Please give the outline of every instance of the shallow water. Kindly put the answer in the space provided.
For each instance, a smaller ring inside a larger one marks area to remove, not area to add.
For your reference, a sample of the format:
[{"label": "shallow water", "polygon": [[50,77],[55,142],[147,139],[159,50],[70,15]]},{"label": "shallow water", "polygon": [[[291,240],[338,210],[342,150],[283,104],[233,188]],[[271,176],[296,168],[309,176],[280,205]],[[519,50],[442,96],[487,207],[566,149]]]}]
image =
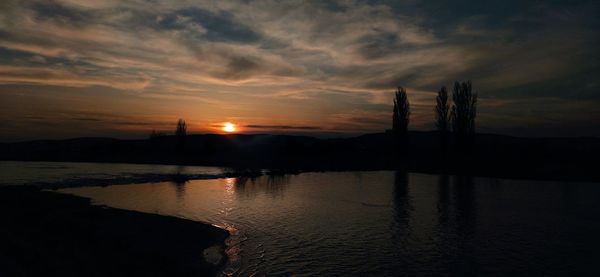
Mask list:
[{"label": "shallow water", "polygon": [[217,175],[223,173],[223,169],[215,167],[193,166],[159,165],[140,164],[98,163],[49,162],[31,162],[9,161],[0,161],[0,186],[7,185],[42,185],[51,184],[72,184],[73,186],[96,185],[107,185],[115,183],[119,183],[129,180],[139,180],[146,176],[153,176],[178,174],[189,175]]},{"label": "shallow water", "polygon": [[453,177],[381,171],[375,172],[311,173],[274,178],[260,177],[255,180],[235,179],[196,180],[181,185],[168,182],[100,187],[69,188],[60,191],[93,198],[96,203],[122,208],[199,220],[226,227],[234,233],[230,242],[231,263],[224,272],[233,275],[324,275],[437,276],[441,275],[462,276],[476,275],[501,276],[597,275],[600,243],[600,184],[501,180],[481,178]]}]

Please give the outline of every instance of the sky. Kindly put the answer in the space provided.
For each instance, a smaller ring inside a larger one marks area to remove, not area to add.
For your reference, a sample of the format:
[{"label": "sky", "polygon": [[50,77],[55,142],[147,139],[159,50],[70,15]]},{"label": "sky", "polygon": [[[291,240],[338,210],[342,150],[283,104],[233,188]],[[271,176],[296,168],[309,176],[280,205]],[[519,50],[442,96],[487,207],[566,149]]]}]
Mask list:
[{"label": "sky", "polygon": [[409,130],[433,130],[436,91],[442,86],[451,86],[454,81],[472,80],[474,89],[479,95],[477,125],[478,132],[526,136],[600,136],[600,2],[583,0],[425,1],[284,1],[266,0],[228,1],[88,0],[24,1],[2,0],[0,4],[0,141],[11,141],[92,136],[131,138],[146,138],[151,131],[173,132],[178,118],[186,119],[189,133],[220,133],[224,122],[233,122],[241,133],[279,133],[312,135],[324,137],[346,136],[383,131],[391,126],[392,97],[396,86],[406,87],[412,111]]}]

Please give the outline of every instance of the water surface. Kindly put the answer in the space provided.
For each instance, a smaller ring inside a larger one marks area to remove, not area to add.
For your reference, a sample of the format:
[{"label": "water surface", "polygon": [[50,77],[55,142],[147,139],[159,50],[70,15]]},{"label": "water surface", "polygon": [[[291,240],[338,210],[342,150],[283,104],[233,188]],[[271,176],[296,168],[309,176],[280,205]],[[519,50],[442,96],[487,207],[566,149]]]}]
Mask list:
[{"label": "water surface", "polygon": [[515,181],[480,178],[454,177],[382,171],[376,172],[312,173],[272,178],[262,177],[252,180],[237,178],[191,181],[181,185],[169,182],[101,187],[70,188],[61,191],[92,198],[97,203],[122,208],[199,220],[226,227],[234,232],[230,244],[231,263],[224,272],[235,275],[331,275],[436,276],[442,275],[461,276],[477,275],[490,276],[549,276],[553,275],[592,276],[600,274],[596,264],[600,257],[597,253],[600,247],[600,184],[529,181]]},{"label": "water surface", "polygon": [[223,169],[215,167],[138,164],[100,163],[51,162],[32,162],[10,161],[0,161],[0,186],[5,185],[38,185],[63,184],[71,186],[100,185],[107,185],[117,183],[121,183],[128,180],[137,180],[152,179],[160,176],[177,174],[182,175],[217,175],[223,173]]}]

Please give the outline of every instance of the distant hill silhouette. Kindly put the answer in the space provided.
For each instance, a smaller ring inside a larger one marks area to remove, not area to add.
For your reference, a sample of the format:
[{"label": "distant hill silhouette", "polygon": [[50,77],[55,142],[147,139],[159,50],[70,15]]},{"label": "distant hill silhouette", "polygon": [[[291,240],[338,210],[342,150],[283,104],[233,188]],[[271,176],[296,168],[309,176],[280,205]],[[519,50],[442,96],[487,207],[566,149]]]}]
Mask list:
[{"label": "distant hill silhouette", "polygon": [[[395,169],[401,165],[407,170],[418,172],[459,174],[516,178],[583,180],[600,180],[600,172],[597,168],[597,160],[600,156],[600,138],[521,138],[501,135],[477,134],[473,151],[467,156],[458,152],[453,152],[452,147],[442,156],[438,132],[409,132],[408,151],[401,158],[393,151],[394,137],[391,133],[377,133],[348,138],[321,139],[305,136],[273,135],[221,135],[211,134],[186,136],[185,151],[177,151],[177,136],[162,136],[147,140],[123,140],[108,138],[82,138],[62,140],[45,140],[0,144],[0,160],[11,160],[103,162],[174,164],[203,165],[243,168],[270,168],[282,172],[300,170],[314,171],[329,170],[370,170]],[[451,138],[448,145],[454,145]]]}]

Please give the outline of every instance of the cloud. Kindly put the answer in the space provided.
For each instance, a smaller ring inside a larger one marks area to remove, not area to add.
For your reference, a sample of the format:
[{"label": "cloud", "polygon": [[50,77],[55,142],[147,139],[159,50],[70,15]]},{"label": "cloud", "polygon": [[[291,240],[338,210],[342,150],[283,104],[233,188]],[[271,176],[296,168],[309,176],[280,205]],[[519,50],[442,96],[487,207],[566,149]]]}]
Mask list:
[{"label": "cloud", "polygon": [[[551,97],[568,101],[599,101],[597,77],[600,72],[598,55],[600,21],[595,17],[600,8],[597,1],[505,2],[501,4],[462,0],[450,2],[434,1],[274,1],[154,1],[150,4],[143,0],[117,1],[56,0],[52,1],[3,1],[0,5],[0,93],[13,92],[15,87],[39,86],[40,95],[50,86],[67,90],[119,91],[117,95],[107,92],[102,103],[117,101],[152,103],[147,109],[163,110],[162,106],[147,99],[181,99],[194,109],[182,112],[175,107],[168,109],[169,117],[178,118],[181,113],[196,114],[195,109],[206,112],[204,122],[219,122],[223,118],[247,118],[258,126],[284,126],[274,119],[270,111],[277,111],[296,122],[321,128],[314,131],[343,130],[357,132],[382,130],[388,125],[392,91],[399,85],[408,88],[414,116],[410,126],[425,129],[431,127],[430,117],[433,93],[442,85],[449,85],[455,80],[472,79],[480,95],[480,103],[506,101],[494,113],[518,113],[514,99],[528,100],[529,105],[536,106],[536,99]],[[549,113],[560,102],[550,102],[542,113]],[[509,117],[510,124],[529,125],[515,117]],[[593,109],[592,105],[578,103],[582,108]],[[503,117],[485,113],[482,118]],[[565,119],[564,129],[572,122]],[[499,124],[491,119],[488,124]]]},{"label": "cloud", "polygon": [[316,126],[303,126],[283,125],[247,125],[243,126],[246,128],[257,129],[263,129],[282,130],[320,130],[323,128]]},{"label": "cloud", "polygon": [[212,41],[235,42],[245,43],[243,42],[255,42],[259,39],[259,35],[242,23],[237,21],[233,18],[232,14],[226,11],[220,11],[216,13],[204,9],[193,7],[180,10],[173,13],[165,15],[158,15],[157,22],[160,27],[167,29],[173,29],[177,30],[186,29],[190,27],[200,27],[202,31],[198,33],[202,36],[200,37]]},{"label": "cloud", "polygon": [[81,10],[68,7],[52,1],[46,2],[34,2],[30,7],[34,14],[36,19],[43,20],[53,20],[58,21],[62,23],[69,24],[77,24],[90,21],[92,14],[84,10]]}]

